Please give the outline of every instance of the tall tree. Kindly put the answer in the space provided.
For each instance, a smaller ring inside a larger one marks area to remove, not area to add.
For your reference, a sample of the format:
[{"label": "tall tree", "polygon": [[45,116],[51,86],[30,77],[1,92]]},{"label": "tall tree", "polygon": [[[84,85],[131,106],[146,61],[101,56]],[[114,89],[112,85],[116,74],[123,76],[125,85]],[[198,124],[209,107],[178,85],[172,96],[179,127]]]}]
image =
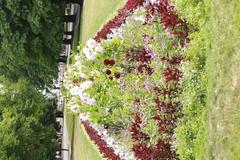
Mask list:
[{"label": "tall tree", "polygon": [[23,76],[31,80],[31,82],[42,88],[46,85],[50,83],[57,73],[57,59],[60,52],[63,32],[63,26],[64,4],[59,0],[1,0],[0,3],[0,68],[0,74],[4,75],[14,82]]},{"label": "tall tree", "polygon": [[52,104],[53,102],[43,95],[30,84],[25,80],[21,79],[15,83],[8,83],[5,81],[0,81],[2,83],[4,83],[5,90],[0,91],[0,155],[0,159],[19,160],[26,160],[30,158],[32,160],[52,160],[54,151],[56,146],[55,137],[55,132],[53,124],[55,119],[54,114],[54,108]]}]

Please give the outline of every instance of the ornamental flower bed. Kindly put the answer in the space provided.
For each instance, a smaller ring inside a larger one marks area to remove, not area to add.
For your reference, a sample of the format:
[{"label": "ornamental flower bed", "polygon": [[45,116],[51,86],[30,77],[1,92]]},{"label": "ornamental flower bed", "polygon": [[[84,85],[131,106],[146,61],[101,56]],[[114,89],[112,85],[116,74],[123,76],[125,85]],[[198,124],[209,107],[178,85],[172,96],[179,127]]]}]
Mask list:
[{"label": "ornamental flower bed", "polygon": [[[71,63],[66,72],[64,84],[67,95],[67,106],[75,112],[88,115],[87,121],[82,121],[90,137],[99,147],[101,153],[108,159],[139,159],[144,160],[167,159],[177,159],[177,155],[174,148],[174,130],[181,115],[182,104],[178,97],[182,90],[181,83],[183,72],[180,65],[185,62],[185,56],[180,54],[186,48],[188,41],[188,31],[186,23],[177,16],[173,11],[173,5],[166,0],[128,0],[124,8],[119,11],[117,16],[109,22],[99,31],[94,39],[90,39],[84,47],[79,47]],[[109,137],[119,142],[115,145],[108,144],[103,139],[91,125],[97,128],[106,128]],[[130,151],[126,155],[122,152],[127,150]]]},{"label": "ornamental flower bed", "polygon": [[114,153],[114,150],[110,147],[108,147],[106,142],[103,140],[102,139],[100,135],[98,135],[97,131],[92,128],[86,121],[82,121],[82,123],[84,126],[86,131],[91,139],[92,140],[98,145],[100,151],[104,156],[105,157],[110,159],[119,160],[120,160],[120,157]]}]

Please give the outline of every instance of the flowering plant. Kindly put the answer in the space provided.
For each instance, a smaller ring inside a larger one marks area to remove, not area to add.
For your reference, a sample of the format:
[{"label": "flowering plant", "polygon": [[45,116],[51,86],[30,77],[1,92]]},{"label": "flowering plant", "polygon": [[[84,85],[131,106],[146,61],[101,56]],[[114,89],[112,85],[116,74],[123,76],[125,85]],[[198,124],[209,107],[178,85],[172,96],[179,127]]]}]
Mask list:
[{"label": "flowering plant", "polygon": [[[119,11],[119,15],[105,25],[102,30],[98,32],[95,38],[88,41],[85,47],[80,47],[72,63],[68,68],[65,78],[65,86],[66,90],[70,95],[69,102],[71,108],[75,111],[82,113],[87,113],[89,116],[88,120],[92,123],[100,125],[107,129],[109,133],[116,136],[120,141],[124,142],[124,146],[132,150],[137,158],[146,160],[157,159],[172,159],[177,157],[172,146],[174,129],[181,114],[181,103],[178,98],[182,90],[180,82],[182,76],[181,65],[185,58],[181,53],[187,43],[187,31],[185,22],[177,17],[172,10],[172,4],[165,0],[153,0],[149,1],[141,0],[135,1],[129,0],[124,8]],[[76,109],[76,105],[80,106]]]}]

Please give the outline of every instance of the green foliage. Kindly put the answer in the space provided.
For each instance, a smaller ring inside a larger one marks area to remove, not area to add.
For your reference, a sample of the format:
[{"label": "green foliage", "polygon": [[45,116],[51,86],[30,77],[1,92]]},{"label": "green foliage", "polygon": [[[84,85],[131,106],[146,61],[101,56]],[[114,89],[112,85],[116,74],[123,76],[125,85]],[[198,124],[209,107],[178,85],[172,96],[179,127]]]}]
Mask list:
[{"label": "green foliage", "polygon": [[25,160],[30,158],[34,160],[39,160],[43,159],[50,160],[53,158],[53,154],[56,146],[55,137],[55,131],[53,126],[54,120],[55,122],[53,104],[52,100],[49,100],[33,87],[30,83],[25,80],[21,79],[16,83],[10,83],[6,82],[6,79],[1,79],[1,83],[7,89],[3,92],[0,93],[0,142],[0,159],[21,160]]},{"label": "green foliage", "polygon": [[[236,0],[232,1],[214,0],[196,1],[174,0],[176,7],[176,11],[191,24],[196,26],[198,31],[191,34],[191,42],[188,49],[185,53],[188,57],[189,61],[184,67],[185,73],[183,81],[184,89],[182,96],[183,106],[183,117],[176,130],[176,141],[177,151],[181,159],[239,159],[239,153],[235,151],[239,150],[239,136],[237,136],[239,132],[239,113],[238,115],[239,104],[238,100],[239,96],[239,78],[237,78],[239,65],[239,20],[239,1]],[[196,30],[190,28],[190,32]]]},{"label": "green foliage", "polygon": [[205,24],[208,17],[207,10],[206,11],[206,6],[208,6],[207,0],[194,0],[190,1],[186,0],[173,0],[173,1],[175,8],[176,11],[179,16],[187,21],[187,22],[195,27],[200,27],[204,25]]},{"label": "green foliage", "polygon": [[207,9],[205,5],[204,1],[191,1],[191,2],[182,0],[184,1],[175,1],[177,13],[179,13],[182,18],[187,20],[191,24],[195,26],[189,26],[190,34],[190,43],[186,51],[183,53],[186,57],[188,61],[182,66],[184,75],[182,81],[183,92],[180,97],[180,100],[183,106],[183,110],[182,108],[183,115],[175,131],[176,144],[175,144],[177,152],[179,155],[180,159],[201,160],[206,158],[207,148],[207,116],[208,112],[207,103],[207,85],[208,79],[206,69],[206,60],[208,56],[210,47],[209,31],[205,27],[206,23],[208,19],[208,14],[205,13]]},{"label": "green foliage", "polygon": [[50,85],[57,74],[57,60],[61,47],[61,43],[63,31],[63,23],[62,19],[64,12],[64,4],[62,1],[48,0],[0,0],[0,74],[6,78],[0,78],[0,84],[4,86],[0,93],[0,159],[19,160],[34,159],[38,160],[47,159],[52,160],[54,151],[56,146],[55,139],[55,131],[53,125],[55,120],[53,100],[50,100],[39,91]]},{"label": "green foliage", "polygon": [[39,87],[43,87],[47,84],[49,84],[56,75],[57,62],[57,58],[60,51],[61,38],[63,33],[62,16],[64,12],[63,3],[51,0],[47,1],[41,0],[35,0],[31,1],[23,0],[16,0],[12,1],[8,0],[2,0],[0,3],[0,54],[1,58],[0,61],[0,74],[4,75],[12,81],[17,81],[21,77],[25,77],[31,80],[31,82]]},{"label": "green foliage", "polygon": [[206,113],[207,115],[206,96],[207,93],[206,88],[207,81],[205,63],[206,59],[206,55],[208,51],[207,32],[202,31],[197,33],[192,34],[192,40],[189,48],[185,53],[189,60],[183,66],[184,76],[182,81],[183,91],[180,98],[183,106],[182,113],[183,111],[183,116],[180,121],[175,131],[177,152],[179,155],[180,159],[185,159],[200,160],[204,159],[206,152],[206,122],[207,120]]}]

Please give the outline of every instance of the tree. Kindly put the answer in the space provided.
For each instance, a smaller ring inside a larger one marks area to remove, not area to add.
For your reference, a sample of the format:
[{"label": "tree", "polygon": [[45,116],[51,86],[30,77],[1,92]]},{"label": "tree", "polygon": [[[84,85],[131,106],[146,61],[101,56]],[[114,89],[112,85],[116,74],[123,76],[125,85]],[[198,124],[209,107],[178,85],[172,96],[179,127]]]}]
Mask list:
[{"label": "tree", "polygon": [[37,90],[28,81],[21,79],[15,83],[10,83],[2,79],[1,83],[4,84],[5,91],[0,93],[0,149],[0,159],[19,160],[25,160],[31,158],[31,160],[52,160],[56,145],[55,138],[55,130],[53,125],[55,120],[53,102],[54,101],[50,100]]},{"label": "tree", "polygon": [[64,4],[59,0],[1,0],[0,5],[0,74],[6,76],[10,81],[16,82],[21,77],[25,77],[31,80],[31,83],[35,84],[37,87],[42,88],[51,83],[53,78],[57,76],[57,59],[60,52],[63,33],[63,26]]}]

